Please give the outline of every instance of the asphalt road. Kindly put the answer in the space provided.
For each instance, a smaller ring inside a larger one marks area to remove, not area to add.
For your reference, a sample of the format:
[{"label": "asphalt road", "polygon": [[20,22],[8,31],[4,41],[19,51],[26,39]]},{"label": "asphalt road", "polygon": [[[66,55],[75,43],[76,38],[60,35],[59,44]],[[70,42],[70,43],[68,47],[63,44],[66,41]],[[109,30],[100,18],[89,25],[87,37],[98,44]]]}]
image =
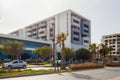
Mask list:
[{"label": "asphalt road", "polygon": [[54,74],[42,75],[30,76],[20,77],[10,78],[0,79],[1,80],[120,80],[120,67],[116,67],[112,68],[108,67],[110,68],[100,69],[88,70],[78,71],[72,72],[60,73]]}]

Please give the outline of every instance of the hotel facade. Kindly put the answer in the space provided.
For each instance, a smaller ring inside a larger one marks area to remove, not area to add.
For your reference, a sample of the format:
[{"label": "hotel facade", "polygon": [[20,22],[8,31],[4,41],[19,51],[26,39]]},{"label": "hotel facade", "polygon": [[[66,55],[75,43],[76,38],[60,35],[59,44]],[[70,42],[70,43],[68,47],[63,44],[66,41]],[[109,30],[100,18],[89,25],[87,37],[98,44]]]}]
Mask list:
[{"label": "hotel facade", "polygon": [[[65,47],[73,48],[75,50],[82,48],[84,48],[88,49],[89,45],[91,42],[91,24],[90,20],[71,10],[67,10],[67,11],[62,12],[53,16],[49,17],[45,19],[34,23],[25,27],[25,28],[17,30],[9,34],[10,35],[18,36],[19,37],[23,37],[27,38],[27,37],[39,40],[49,41],[53,41],[52,42],[56,43],[56,36],[62,32],[64,32],[66,35],[68,32],[68,36],[65,42]],[[60,49],[58,45],[57,47],[55,44],[56,50],[59,50]]]}]

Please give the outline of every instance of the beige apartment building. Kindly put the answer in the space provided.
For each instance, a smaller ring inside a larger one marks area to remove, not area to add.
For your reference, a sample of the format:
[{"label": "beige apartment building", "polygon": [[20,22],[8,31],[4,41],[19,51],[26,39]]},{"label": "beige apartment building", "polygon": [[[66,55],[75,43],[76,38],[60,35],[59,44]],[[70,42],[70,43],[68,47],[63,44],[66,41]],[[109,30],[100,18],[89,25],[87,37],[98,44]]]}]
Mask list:
[{"label": "beige apartment building", "polygon": [[101,42],[109,47],[110,46],[112,46],[113,47],[112,54],[118,54],[116,53],[120,52],[120,33],[116,34],[114,34],[106,35],[102,36],[102,38]]}]

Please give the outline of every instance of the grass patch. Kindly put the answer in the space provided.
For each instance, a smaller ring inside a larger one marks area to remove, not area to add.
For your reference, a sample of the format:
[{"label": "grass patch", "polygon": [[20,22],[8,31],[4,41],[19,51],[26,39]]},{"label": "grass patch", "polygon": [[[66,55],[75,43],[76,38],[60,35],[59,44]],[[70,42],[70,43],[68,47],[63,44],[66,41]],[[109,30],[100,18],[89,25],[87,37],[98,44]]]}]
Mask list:
[{"label": "grass patch", "polygon": [[[10,77],[19,76],[23,76],[36,75],[45,74],[58,73],[58,72],[57,72],[53,69],[46,70],[44,69],[36,70],[28,69],[24,70],[18,69],[0,69],[0,78]],[[60,70],[59,72],[67,72],[71,70],[69,70]]]},{"label": "grass patch", "polygon": [[69,67],[71,70],[77,70],[86,69],[99,68],[103,68],[104,66],[105,65],[94,63],[83,63],[81,64],[70,64]]},{"label": "grass patch", "polygon": [[50,65],[50,62],[44,61],[38,61],[37,64],[35,60],[30,60],[32,61],[27,61],[28,64],[33,65]]}]

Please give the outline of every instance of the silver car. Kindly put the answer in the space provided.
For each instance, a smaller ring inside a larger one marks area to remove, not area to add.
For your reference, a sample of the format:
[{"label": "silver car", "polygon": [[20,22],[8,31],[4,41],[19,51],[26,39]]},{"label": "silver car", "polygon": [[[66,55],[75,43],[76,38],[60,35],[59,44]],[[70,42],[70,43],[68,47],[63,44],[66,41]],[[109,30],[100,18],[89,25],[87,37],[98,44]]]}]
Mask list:
[{"label": "silver car", "polygon": [[27,66],[27,62],[26,62],[22,60],[14,60],[12,61],[7,63],[3,63],[2,68],[21,68],[25,69]]}]

